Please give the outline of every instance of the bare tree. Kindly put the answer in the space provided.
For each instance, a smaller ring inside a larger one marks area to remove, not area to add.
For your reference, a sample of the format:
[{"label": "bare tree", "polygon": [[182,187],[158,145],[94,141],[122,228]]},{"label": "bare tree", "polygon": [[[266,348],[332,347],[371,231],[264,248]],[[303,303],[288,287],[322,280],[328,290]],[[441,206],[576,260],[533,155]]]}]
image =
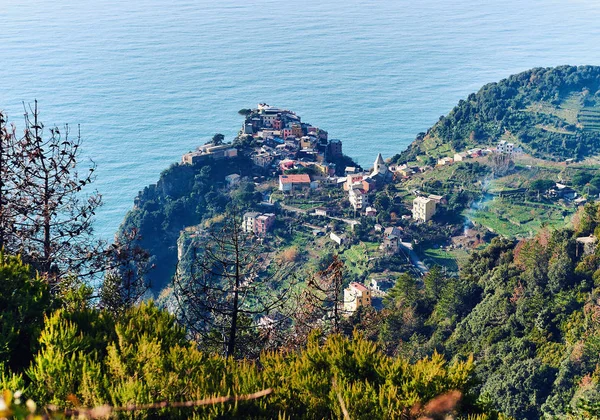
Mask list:
[{"label": "bare tree", "polygon": [[30,259],[33,265],[52,280],[57,280],[67,272],[78,272],[88,263],[93,256],[102,254],[102,243],[93,240],[92,231],[92,224],[95,211],[101,204],[101,197],[97,192],[84,196],[81,190],[93,182],[95,167],[94,162],[82,176],[77,167],[81,141],[79,133],[75,139],[70,136],[70,128],[66,124],[62,131],[55,127],[50,130],[50,136],[44,139],[44,127],[39,118],[39,113],[36,100],[35,107],[25,114],[25,134],[16,144],[16,157],[14,161],[15,184],[19,190],[20,198],[15,204],[17,215],[15,223],[15,235],[21,252]]},{"label": "bare tree", "polygon": [[112,245],[94,237],[92,226],[96,209],[101,205],[101,198],[97,191],[85,196],[85,190],[94,180],[95,165],[93,161],[82,176],[78,171],[81,137],[71,138],[68,124],[61,130],[55,127],[49,130],[51,135],[44,139],[44,125],[40,122],[37,100],[31,114],[25,110],[25,128],[23,138],[17,139],[15,125],[8,125],[6,115],[0,111],[0,248],[11,254],[21,254],[23,259],[42,273],[52,285],[54,292],[59,293],[64,289],[59,283],[64,279],[68,279],[63,286],[73,283],[71,274],[84,277],[105,275],[105,284],[101,290],[101,304],[114,310],[130,306],[139,300],[149,285],[143,280],[149,269],[149,255],[137,245],[137,232],[122,232]]},{"label": "bare tree", "polygon": [[0,248],[10,252],[12,251],[12,232],[14,227],[15,217],[15,208],[14,203],[19,191],[14,184],[15,176],[14,171],[15,150],[16,138],[14,125],[9,128],[6,115],[0,111]]},{"label": "bare tree", "polygon": [[327,268],[317,273],[307,281],[307,286],[299,298],[299,305],[294,317],[294,332],[291,336],[291,346],[296,347],[304,345],[310,332],[318,327],[324,334],[340,333],[340,326],[343,314],[344,297],[343,290],[345,267],[344,263],[336,254]]},{"label": "bare tree", "polygon": [[283,263],[270,263],[270,256],[265,251],[261,240],[252,233],[244,232],[241,219],[235,213],[219,225],[214,225],[204,230],[191,246],[191,262],[186,270],[181,265],[173,281],[174,295],[178,304],[180,318],[200,343],[208,347],[220,349],[228,356],[237,356],[238,340],[245,333],[259,333],[259,327],[256,322],[258,317],[269,317],[267,323],[269,327],[278,321],[276,314],[283,313],[293,289],[294,283],[292,279],[290,265]]},{"label": "bare tree", "polygon": [[501,177],[506,175],[513,171],[514,167],[514,163],[511,158],[509,154],[493,153],[488,159],[490,163],[492,170],[492,178]]}]

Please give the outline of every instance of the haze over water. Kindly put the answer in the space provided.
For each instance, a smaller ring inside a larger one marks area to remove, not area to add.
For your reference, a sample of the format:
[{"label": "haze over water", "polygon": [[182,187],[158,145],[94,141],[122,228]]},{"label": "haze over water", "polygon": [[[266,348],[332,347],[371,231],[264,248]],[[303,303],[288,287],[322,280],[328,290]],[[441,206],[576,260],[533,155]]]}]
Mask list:
[{"label": "haze over water", "polygon": [[299,2],[223,0],[208,1],[110,0],[0,0],[0,105],[22,131],[23,102],[39,101],[45,126],[81,123],[85,154],[98,164],[96,188],[103,194],[105,205],[98,213],[96,232],[110,239],[141,188],[157,180],[161,171],[219,131],[231,141],[243,122],[237,111],[263,102],[297,111],[304,120],[329,131],[329,137],[342,139],[345,153],[356,158],[362,165],[369,166],[379,151],[387,158],[403,150],[419,132],[424,131],[460,100],[483,85],[530,68],[541,66],[600,64],[600,3],[594,0],[496,0],[470,1],[404,0],[374,1],[308,0]]}]

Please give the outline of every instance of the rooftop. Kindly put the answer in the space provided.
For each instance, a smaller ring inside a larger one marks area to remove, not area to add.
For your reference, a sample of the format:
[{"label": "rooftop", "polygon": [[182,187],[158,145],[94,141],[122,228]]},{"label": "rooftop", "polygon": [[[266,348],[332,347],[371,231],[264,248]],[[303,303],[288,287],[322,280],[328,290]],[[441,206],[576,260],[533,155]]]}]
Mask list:
[{"label": "rooftop", "polygon": [[576,238],[576,241],[579,243],[589,244],[593,244],[597,242],[597,238],[594,236],[590,236],[586,237],[580,237]]},{"label": "rooftop", "polygon": [[415,197],[414,202],[425,204],[426,204],[432,201],[434,201],[430,198],[420,196],[416,198]]},{"label": "rooftop", "polygon": [[354,288],[361,291],[361,292],[365,292],[369,290],[363,285],[359,283],[355,282],[351,282],[349,286],[349,287]]},{"label": "rooftop", "polygon": [[309,183],[311,182],[310,177],[308,174],[293,174],[291,175],[280,175],[280,182],[284,184],[293,183]]}]

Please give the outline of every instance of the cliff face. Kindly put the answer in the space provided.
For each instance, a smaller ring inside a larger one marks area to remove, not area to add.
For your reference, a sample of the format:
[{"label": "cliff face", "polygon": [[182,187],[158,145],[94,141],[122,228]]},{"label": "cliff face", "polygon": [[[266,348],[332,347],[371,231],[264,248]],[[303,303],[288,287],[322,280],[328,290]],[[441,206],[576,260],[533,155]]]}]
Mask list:
[{"label": "cliff face", "polygon": [[140,237],[139,244],[151,254],[151,261],[155,267],[149,275],[152,290],[159,293],[170,281],[177,265],[177,241],[184,227],[199,224],[204,220],[224,211],[226,206],[231,199],[224,187],[225,176],[234,173],[246,176],[251,174],[251,163],[243,157],[237,157],[232,159],[214,160],[209,159],[202,163],[193,165],[174,164],[162,173],[157,183],[146,188],[138,194],[135,200],[135,206],[126,216],[120,228],[120,233],[135,229]]}]

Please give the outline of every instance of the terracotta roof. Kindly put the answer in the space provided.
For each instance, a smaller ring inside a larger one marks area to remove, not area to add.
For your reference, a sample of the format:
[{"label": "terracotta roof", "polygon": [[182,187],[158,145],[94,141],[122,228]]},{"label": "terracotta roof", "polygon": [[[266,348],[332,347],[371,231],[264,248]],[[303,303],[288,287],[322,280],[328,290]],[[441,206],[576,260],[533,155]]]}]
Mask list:
[{"label": "terracotta roof", "polygon": [[350,287],[352,287],[356,289],[364,292],[369,290],[363,285],[359,283],[355,282],[351,282],[350,285]]},{"label": "terracotta roof", "polygon": [[311,182],[310,177],[308,174],[294,174],[292,175],[280,175],[280,180],[283,184],[292,183],[309,183]]}]

